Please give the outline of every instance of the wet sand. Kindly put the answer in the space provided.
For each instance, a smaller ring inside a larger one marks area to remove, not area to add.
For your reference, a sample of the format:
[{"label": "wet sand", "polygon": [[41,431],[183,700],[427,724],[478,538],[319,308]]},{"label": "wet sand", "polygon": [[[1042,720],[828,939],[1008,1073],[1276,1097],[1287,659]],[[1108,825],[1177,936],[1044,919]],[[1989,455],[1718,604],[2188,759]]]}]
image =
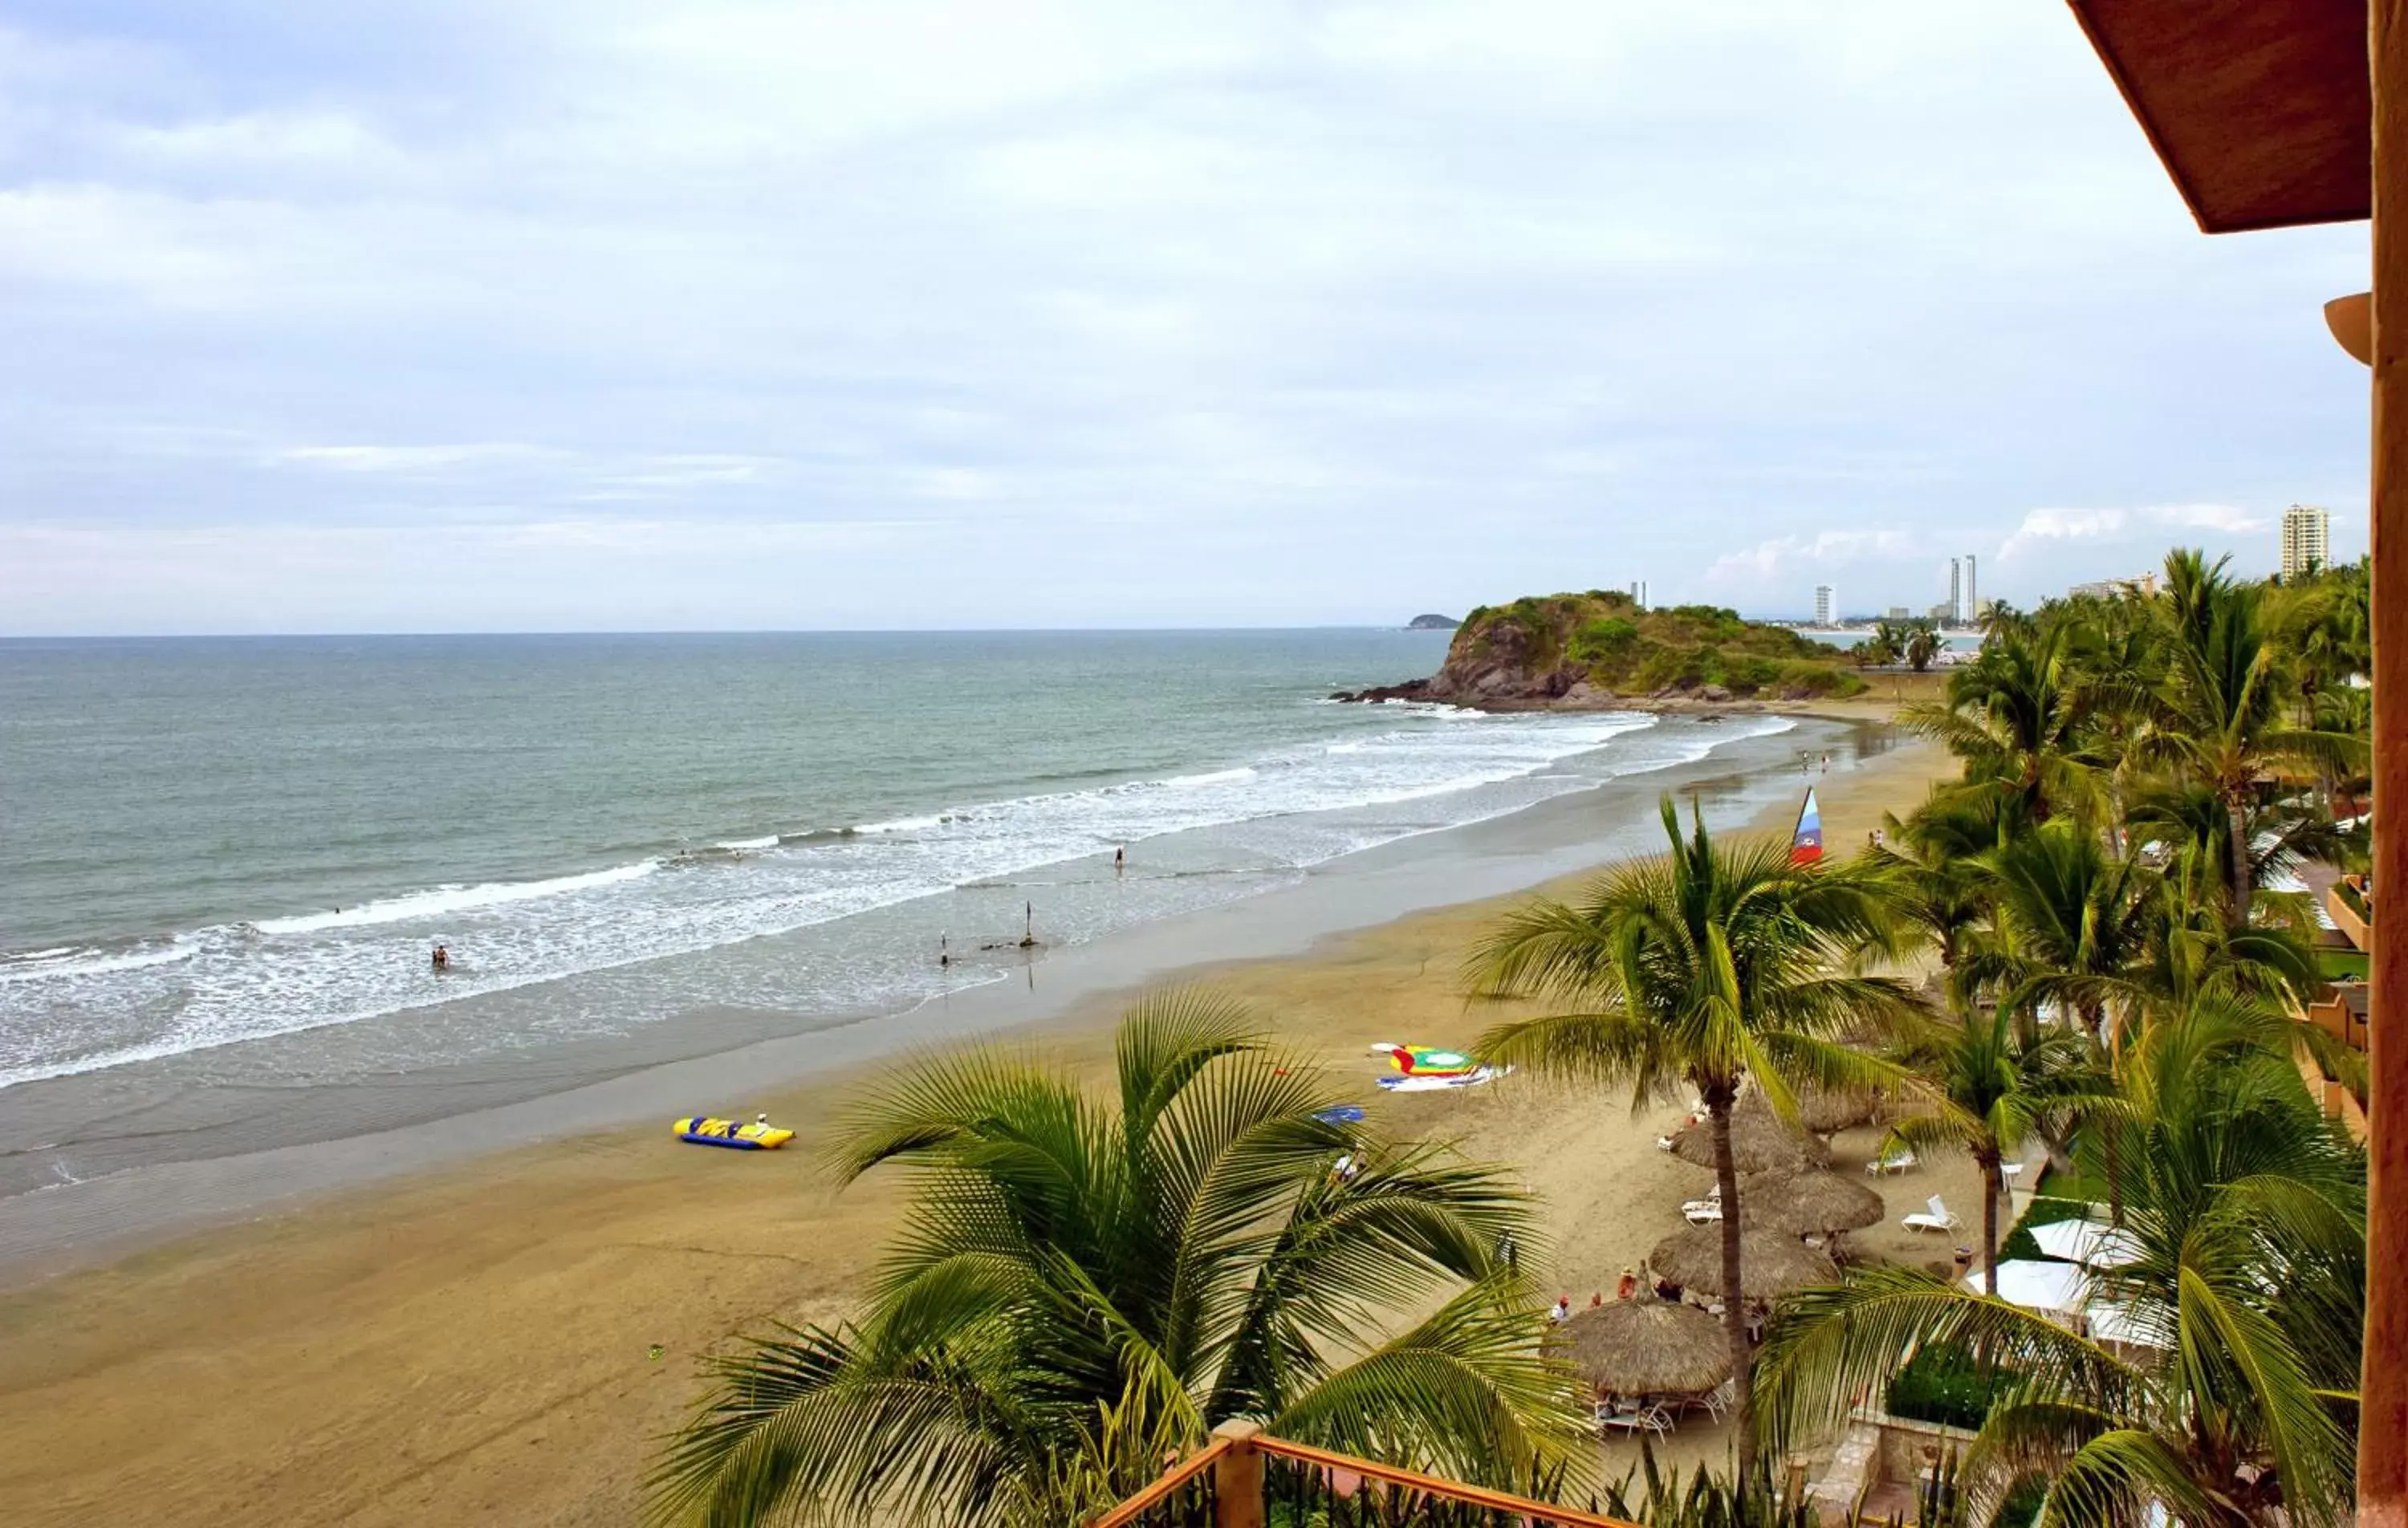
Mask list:
[{"label": "wet sand", "polygon": [[[895,1217],[899,1198],[877,1178],[837,1195],[814,1172],[810,1149],[853,1077],[753,1096],[802,1136],[786,1153],[745,1155],[679,1149],[655,1126],[583,1135],[571,1109],[509,1150],[443,1166],[404,1157],[404,1176],[90,1266],[86,1248],[50,1249],[78,1266],[0,1297],[0,1521],[87,1522],[96,1511],[176,1522],[633,1524],[652,1444],[695,1398],[695,1361],[740,1330],[842,1317]],[[1230,915],[1291,922],[1271,946],[1302,952],[1184,971],[1252,1002],[1282,1039],[1351,1077],[1395,1128],[1456,1139],[1469,1154],[1513,1163],[1546,1205],[1553,1246],[1538,1250],[1546,1278],[1582,1302],[1680,1223],[1678,1207],[1708,1176],[1652,1149],[1675,1112],[1524,1079],[1465,1093],[1376,1098],[1368,1039],[1466,1040],[1497,1015],[1465,1010],[1455,976],[1463,950],[1503,904],[1490,893],[1595,863],[1601,834],[1566,809],[1521,814],[1476,856],[1395,856],[1389,894],[1424,910],[1354,933],[1316,933],[1309,895],[1283,909],[1267,896]],[[1040,964],[1018,999],[997,991],[967,1029],[1028,1021],[1045,1053],[1098,1072],[1108,1059],[1110,1024],[1132,984],[1160,972],[1140,950],[1069,978]],[[1819,779],[1829,845],[1860,844],[1881,811],[1914,802],[1945,762],[1929,749],[1906,747]],[[1970,1167],[1937,1164],[1884,1183],[1892,1220],[1856,1240],[1882,1256],[1945,1255],[1895,1230],[1896,1217],[1938,1191],[1963,1215],[1976,1206]],[[1794,809],[1794,778],[1773,806],[1737,813],[1777,830]],[[1871,1135],[1860,1131],[1835,1141],[1842,1171],[1857,1170]],[[1612,840],[1644,849],[1653,824],[1623,821]],[[1721,1451],[1712,1433],[1690,1428],[1679,1453]],[[739,1051],[710,1080],[766,1064]],[[1366,906],[1358,889],[1318,915]],[[1565,842],[1593,852],[1568,864]]]}]

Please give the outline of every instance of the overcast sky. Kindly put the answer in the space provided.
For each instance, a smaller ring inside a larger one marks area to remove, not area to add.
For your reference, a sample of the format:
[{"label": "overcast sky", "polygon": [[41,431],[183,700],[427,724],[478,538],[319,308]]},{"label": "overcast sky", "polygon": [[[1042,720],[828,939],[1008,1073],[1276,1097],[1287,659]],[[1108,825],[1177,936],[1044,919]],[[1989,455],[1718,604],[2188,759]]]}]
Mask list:
[{"label": "overcast sky", "polygon": [[1941,599],[1950,554],[1978,554],[1984,593],[2028,602],[2074,579],[2138,571],[2179,539],[2266,570],[2286,504],[2329,504],[2342,556],[2364,550],[2366,378],[2322,329],[2319,304],[2367,284],[2364,227],[2200,236],[2064,7],[2027,0],[1254,5],[1239,0],[726,5],[702,0],[0,0],[0,631],[17,633],[1375,623],[1531,593],[1649,580],[1654,597],[1803,614],[1824,580],[1851,612]]}]

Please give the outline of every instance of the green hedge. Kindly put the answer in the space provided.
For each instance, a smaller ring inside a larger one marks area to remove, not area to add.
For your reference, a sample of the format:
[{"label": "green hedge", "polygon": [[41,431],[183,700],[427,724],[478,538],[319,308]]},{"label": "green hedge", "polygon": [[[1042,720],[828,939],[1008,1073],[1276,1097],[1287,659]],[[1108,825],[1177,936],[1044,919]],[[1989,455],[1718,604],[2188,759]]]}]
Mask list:
[{"label": "green hedge", "polygon": [[1995,1397],[2012,1385],[2013,1376],[1981,1364],[1961,1349],[1944,1343],[1923,1347],[1890,1380],[1885,1405],[1890,1415],[1976,1431],[1985,1419]]}]

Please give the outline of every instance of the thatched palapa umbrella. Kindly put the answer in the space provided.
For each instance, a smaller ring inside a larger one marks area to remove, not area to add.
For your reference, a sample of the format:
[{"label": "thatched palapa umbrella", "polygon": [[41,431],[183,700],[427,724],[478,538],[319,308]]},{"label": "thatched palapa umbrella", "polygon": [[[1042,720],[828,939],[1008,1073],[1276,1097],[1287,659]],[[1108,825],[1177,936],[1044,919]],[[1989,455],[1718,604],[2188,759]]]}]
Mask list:
[{"label": "thatched palapa umbrella", "polygon": [[1799,1123],[1814,1135],[1828,1135],[1874,1120],[1880,1104],[1876,1095],[1869,1092],[1849,1090],[1837,1091],[1811,1088],[1799,1091],[1797,1097]]},{"label": "thatched palapa umbrella", "polygon": [[1576,1312],[1562,1328],[1558,1338],[1575,1370],[1599,1389],[1624,1394],[1703,1392],[1718,1385],[1731,1374],[1731,1353],[1723,1325],[1706,1312],[1680,1303],[1644,1299],[1618,1302]]},{"label": "thatched palapa umbrella", "polygon": [[[1749,1093],[1734,1108],[1731,1121],[1733,1155],[1738,1172],[1745,1174],[1792,1170],[1799,1167],[1828,1165],[1829,1150],[1818,1141],[1779,1120],[1758,1094]],[[1715,1165],[1710,1121],[1701,1121],[1675,1133],[1671,1150],[1681,1160],[1711,1169]]]},{"label": "thatched palapa umbrella", "polygon": [[1837,1233],[1867,1227],[1883,1220],[1885,1210],[1883,1197],[1871,1188],[1823,1170],[1768,1175],[1748,1179],[1742,1193],[1742,1221],[1744,1228],[1768,1230],[1799,1236]]},{"label": "thatched palapa umbrella", "polygon": [[[1804,1246],[1792,1235],[1758,1229],[1742,1229],[1741,1278],[1747,1297],[1770,1299],[1805,1286],[1837,1281],[1838,1270],[1829,1258]],[[1656,1245],[1648,1261],[1657,1274],[1684,1287],[1713,1294],[1722,1292],[1721,1225],[1710,1224],[1679,1232]]]}]

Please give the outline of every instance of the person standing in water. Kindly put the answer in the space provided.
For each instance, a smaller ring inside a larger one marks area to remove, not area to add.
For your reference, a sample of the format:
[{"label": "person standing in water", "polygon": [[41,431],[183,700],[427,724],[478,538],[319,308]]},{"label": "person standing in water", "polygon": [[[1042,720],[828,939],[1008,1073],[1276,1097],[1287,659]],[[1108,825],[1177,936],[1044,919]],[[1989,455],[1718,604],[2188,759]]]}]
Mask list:
[{"label": "person standing in water", "polygon": [[448,949],[439,943],[434,947],[431,959],[433,970],[439,973],[448,969]]},{"label": "person standing in water", "polygon": [[1114,867],[1116,876],[1125,872],[1125,847],[1116,847],[1114,860]]}]

